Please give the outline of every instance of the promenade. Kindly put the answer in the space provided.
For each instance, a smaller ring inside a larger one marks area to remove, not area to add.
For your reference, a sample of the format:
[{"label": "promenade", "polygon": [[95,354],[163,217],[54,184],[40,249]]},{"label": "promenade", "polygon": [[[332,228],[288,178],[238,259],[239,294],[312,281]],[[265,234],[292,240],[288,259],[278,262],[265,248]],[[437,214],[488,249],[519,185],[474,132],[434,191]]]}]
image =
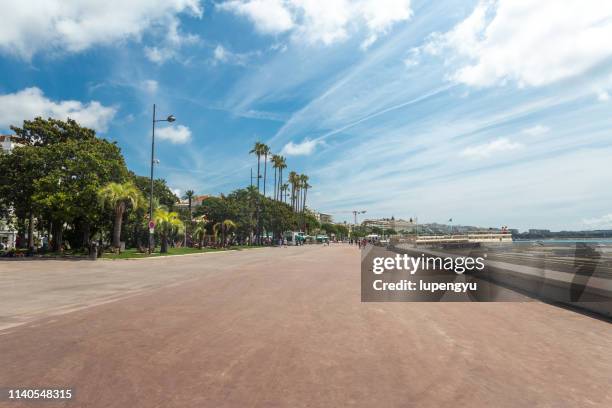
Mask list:
[{"label": "promenade", "polygon": [[[360,251],[348,245],[320,245],[121,261],[21,261],[0,263],[0,387],[73,388],[76,397],[62,407],[374,407],[515,407],[538,406],[571,407],[612,407],[610,383],[612,376],[612,328],[608,322],[536,301],[521,303],[360,303]],[[2,401],[0,407],[32,406]]]}]

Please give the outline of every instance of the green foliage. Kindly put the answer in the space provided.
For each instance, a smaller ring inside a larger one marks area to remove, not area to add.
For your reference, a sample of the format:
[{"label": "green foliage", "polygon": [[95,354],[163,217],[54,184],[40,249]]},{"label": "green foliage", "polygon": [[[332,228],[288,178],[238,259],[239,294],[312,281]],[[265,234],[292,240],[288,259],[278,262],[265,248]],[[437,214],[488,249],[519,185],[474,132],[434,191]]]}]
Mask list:
[{"label": "green foliage", "polygon": [[123,183],[111,182],[102,187],[98,191],[98,196],[102,205],[108,204],[113,209],[114,213],[113,238],[113,247],[120,247],[120,239],[123,215],[128,205],[135,210],[144,205],[144,197],[132,181]]},{"label": "green foliage", "polygon": [[349,236],[349,230],[347,226],[339,224],[336,224],[335,226],[337,233],[338,236],[343,239]]},{"label": "green foliage", "polygon": [[[165,180],[161,179],[154,179],[154,199],[158,200],[159,205],[165,206],[172,211],[179,199],[167,185]],[[130,172],[130,177],[148,202],[149,201],[151,185],[149,177],[136,175],[132,172]]]},{"label": "green foliage", "polygon": [[64,121],[51,118],[47,119],[38,117],[33,120],[25,120],[21,128],[13,126],[10,127],[15,133],[21,143],[32,146],[46,146],[66,142],[70,140],[93,140],[96,136],[94,130],[80,126],[75,120],[69,119]]},{"label": "green foliage", "polygon": [[184,225],[180,219],[178,213],[161,208],[158,208],[153,215],[156,225],[156,229],[160,236],[162,242],[161,245],[161,252],[164,253],[168,252],[168,240],[178,233],[183,231]]}]

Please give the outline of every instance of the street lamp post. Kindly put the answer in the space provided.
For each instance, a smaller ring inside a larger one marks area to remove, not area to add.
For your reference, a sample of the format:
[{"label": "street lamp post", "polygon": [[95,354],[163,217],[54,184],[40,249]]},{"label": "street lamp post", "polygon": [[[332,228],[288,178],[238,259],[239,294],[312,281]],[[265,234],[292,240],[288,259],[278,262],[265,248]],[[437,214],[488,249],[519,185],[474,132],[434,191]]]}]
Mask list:
[{"label": "street lamp post", "polygon": [[[154,182],[155,149],[155,126],[156,122],[166,122],[173,123],[176,119],[173,115],[169,115],[166,119],[156,119],[156,106],[157,105],[153,104],[152,134],[151,155],[150,187],[149,214],[149,223],[153,222],[153,204]],[[148,253],[151,254],[152,250],[153,236],[153,232],[150,232],[149,238]]]}]

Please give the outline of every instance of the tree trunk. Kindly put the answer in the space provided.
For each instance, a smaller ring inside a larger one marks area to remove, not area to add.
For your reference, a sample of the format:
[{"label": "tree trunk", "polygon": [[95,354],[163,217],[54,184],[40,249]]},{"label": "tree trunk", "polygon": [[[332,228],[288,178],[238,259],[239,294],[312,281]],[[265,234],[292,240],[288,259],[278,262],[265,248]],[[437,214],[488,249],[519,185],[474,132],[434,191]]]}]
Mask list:
[{"label": "tree trunk", "polygon": [[274,200],[277,200],[277,195],[278,197],[277,190],[277,168],[274,168]]},{"label": "tree trunk", "polygon": [[52,234],[52,250],[56,252],[61,252],[63,244],[63,222],[55,221],[54,220],[52,229],[53,233]]},{"label": "tree trunk", "polygon": [[120,242],[122,222],[123,212],[123,202],[116,207],[115,211],[115,215],[113,233],[113,241],[112,243],[114,248],[120,248]]},{"label": "tree trunk", "polygon": [[257,155],[258,159],[257,176],[257,187],[258,193],[260,190],[260,156],[259,154]]},{"label": "tree trunk", "polygon": [[168,251],[168,240],[166,235],[164,233],[161,238],[161,244],[160,253],[167,253]]},{"label": "tree trunk", "polygon": [[304,231],[306,228],[305,211],[305,206],[307,195],[307,188],[304,189],[304,193],[303,210],[303,217]]},{"label": "tree trunk", "polygon": [[84,247],[86,250],[89,246],[90,231],[91,229],[90,222],[86,221],[83,226],[82,229],[82,240],[81,244],[83,249]]},{"label": "tree trunk", "polygon": [[33,249],[34,247],[34,240],[33,233],[34,227],[33,229],[34,218],[32,209],[31,208],[29,212],[28,229],[28,249]]},{"label": "tree trunk", "polygon": [[264,157],[264,173],[263,186],[264,190],[263,195],[266,196],[266,187],[267,169],[267,154],[265,154]]}]

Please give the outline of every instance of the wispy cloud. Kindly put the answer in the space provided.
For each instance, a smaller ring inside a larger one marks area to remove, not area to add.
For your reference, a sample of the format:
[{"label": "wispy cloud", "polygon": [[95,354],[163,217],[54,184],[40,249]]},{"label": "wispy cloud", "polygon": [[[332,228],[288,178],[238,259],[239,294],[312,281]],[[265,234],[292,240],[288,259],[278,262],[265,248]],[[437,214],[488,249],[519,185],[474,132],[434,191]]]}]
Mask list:
[{"label": "wispy cloud", "polygon": [[468,158],[477,159],[486,159],[498,154],[502,154],[519,149],[524,146],[520,143],[512,142],[505,138],[500,138],[484,144],[483,144],[466,148],[461,151],[461,155]]},{"label": "wispy cloud", "polygon": [[524,129],[522,132],[523,133],[530,136],[540,136],[550,132],[550,128],[546,126],[541,125],[537,125],[532,127]]},{"label": "wispy cloud", "polygon": [[256,51],[245,53],[239,53],[233,52],[220,44],[218,44],[213,51],[213,63],[220,63],[236,65],[241,65],[243,66],[247,64],[251,58],[260,55],[260,52]]}]

